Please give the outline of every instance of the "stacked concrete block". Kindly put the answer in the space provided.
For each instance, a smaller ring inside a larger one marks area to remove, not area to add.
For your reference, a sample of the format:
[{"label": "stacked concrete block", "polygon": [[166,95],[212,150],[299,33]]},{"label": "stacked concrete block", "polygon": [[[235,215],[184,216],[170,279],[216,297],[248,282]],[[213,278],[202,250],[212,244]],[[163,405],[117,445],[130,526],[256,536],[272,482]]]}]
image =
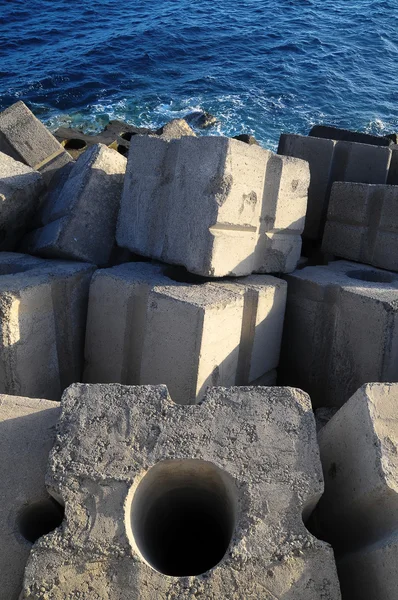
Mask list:
[{"label": "stacked concrete block", "polygon": [[7,250],[13,250],[25,231],[39,205],[39,197],[43,187],[42,175],[0,151],[0,251]]},{"label": "stacked concrete block", "polygon": [[394,142],[387,136],[379,136],[372,134],[349,130],[327,125],[314,125],[311,129],[308,135],[317,138],[325,138],[329,139],[360,143],[377,146],[391,146]]},{"label": "stacked concrete block", "polygon": [[33,547],[25,573],[21,600],[67,599],[81,597],[100,600],[129,598],[150,599],[230,598],[236,600],[298,600],[341,599],[332,549],[311,535],[302,522],[322,494],[323,484],[314,421],[309,398],[299,390],[276,388],[212,388],[201,406],[179,406],[171,401],[165,386],[130,387],[114,385],[73,385],[64,395],[56,442],[51,455],[47,480],[51,493],[65,502],[66,518],[62,527],[42,538]]},{"label": "stacked concrete block", "polygon": [[73,382],[81,380],[83,363],[84,341],[89,285],[94,267],[88,264],[58,261],[47,261],[24,255],[4,252],[0,254],[0,317],[1,327],[0,350],[0,393],[58,400],[63,390]]},{"label": "stacked concrete block", "polygon": [[46,201],[42,215],[45,225],[31,233],[24,242],[24,250],[48,258],[64,258],[91,262],[101,266],[108,264],[115,242],[115,233],[117,217],[127,161],[125,157],[101,144],[97,144],[86,151],[76,162],[70,172],[66,172],[62,180]]},{"label": "stacked concrete block", "polygon": [[168,142],[151,137],[135,136],[131,141],[130,152],[117,229],[117,244],[134,252],[186,267],[190,272],[209,277],[248,275],[253,272],[289,272],[295,269],[300,256],[301,238],[306,209],[309,180],[308,164],[303,161],[276,155],[257,146],[222,137],[186,137]]},{"label": "stacked concrete block", "polygon": [[297,386],[309,393],[315,407],[340,406],[363,384],[370,381],[398,381],[398,274],[346,261],[336,261],[327,266],[305,268],[287,276],[288,292],[285,324],[279,373],[281,384]]},{"label": "stacked concrete block", "polygon": [[389,270],[398,271],[398,186],[349,183],[334,183],[329,203],[328,215],[322,245],[323,250],[341,257]]},{"label": "stacked concrete block", "polygon": [[167,384],[176,402],[183,404],[193,403],[203,398],[207,385],[245,385],[252,383],[267,385],[275,383],[275,370],[278,365],[286,298],[286,282],[271,276],[255,275],[235,280],[208,281],[186,274],[184,279],[183,269],[145,263],[132,263],[96,272],[91,283],[87,324],[84,381],[89,382],[135,384]]},{"label": "stacked concrete block", "polygon": [[21,100],[0,113],[0,151],[40,172],[46,183],[50,181],[56,171],[73,160],[56,139],[47,129],[33,114]]},{"label": "stacked concrete block", "polygon": [[62,509],[49,495],[45,486],[45,475],[49,454],[55,440],[55,425],[61,411],[59,403],[51,401],[0,395],[0,530],[0,564],[1,598],[5,600],[18,600],[22,587],[24,570],[33,542],[39,537],[59,525],[62,519]]},{"label": "stacked concrete block", "polygon": [[397,529],[398,515],[398,384],[371,383],[358,390],[319,433],[319,441],[325,481],[325,491],[317,508],[317,518],[325,537],[333,543],[336,553],[338,570],[342,588],[343,597],[352,600],[395,600],[398,596],[398,533]]}]

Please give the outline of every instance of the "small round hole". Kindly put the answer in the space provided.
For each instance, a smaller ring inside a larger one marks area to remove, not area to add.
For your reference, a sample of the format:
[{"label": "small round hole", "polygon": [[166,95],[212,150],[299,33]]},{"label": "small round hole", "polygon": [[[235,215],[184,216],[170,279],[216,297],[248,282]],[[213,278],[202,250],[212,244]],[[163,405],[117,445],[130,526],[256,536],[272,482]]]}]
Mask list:
[{"label": "small round hole", "polygon": [[79,150],[83,149],[87,147],[87,143],[84,140],[75,138],[71,138],[64,143],[64,148],[67,150]]},{"label": "small round hole", "polygon": [[22,510],[18,519],[18,525],[21,535],[28,541],[33,543],[41,537],[49,533],[61,525],[64,517],[64,508],[50,496],[49,498],[32,504]]},{"label": "small round hole", "polygon": [[133,545],[143,558],[152,568],[165,575],[180,577],[199,575],[215,567],[222,559],[227,551],[232,539],[236,523],[237,501],[237,490],[231,476],[210,462],[199,460],[167,460],[159,463],[149,470],[139,484],[134,494],[130,514]]},{"label": "small round hole", "polygon": [[380,271],[364,270],[347,271],[346,275],[352,279],[354,279],[366,282],[379,283],[392,283],[397,277],[388,273],[384,273]]},{"label": "small round hole", "polygon": [[120,137],[125,140],[127,141],[131,141],[131,138],[137,133],[129,131],[128,132],[124,132],[120,134]]},{"label": "small round hole", "polygon": [[214,279],[207,278],[202,276],[193,274],[187,271],[184,267],[167,267],[163,272],[164,275],[175,282],[198,285],[203,284],[210,281],[214,281]]}]

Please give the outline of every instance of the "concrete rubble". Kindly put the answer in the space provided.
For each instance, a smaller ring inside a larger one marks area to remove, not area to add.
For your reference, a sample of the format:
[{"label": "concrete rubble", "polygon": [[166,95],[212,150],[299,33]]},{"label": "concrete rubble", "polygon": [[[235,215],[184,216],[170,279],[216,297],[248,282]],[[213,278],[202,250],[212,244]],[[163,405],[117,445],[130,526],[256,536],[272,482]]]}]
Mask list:
[{"label": "concrete rubble", "polygon": [[0,395],[0,477],[1,481],[0,496],[0,597],[5,600],[18,600],[22,587],[24,570],[33,542],[40,536],[60,525],[63,515],[63,510],[49,495],[45,486],[45,475],[49,454],[55,440],[55,426],[61,412],[59,403],[51,401],[13,396]]},{"label": "concrete rubble", "polygon": [[61,417],[47,475],[47,483],[52,494],[65,503],[65,520],[60,528],[38,540],[32,550],[26,570],[21,600],[61,600],[78,597],[84,600],[194,598],[245,600],[298,600],[341,599],[332,549],[308,532],[303,523],[322,493],[323,483],[313,415],[308,397],[299,390],[279,388],[211,388],[202,405],[187,407],[172,403],[165,386],[128,387],[113,385],[72,385],[63,396]]},{"label": "concrete rubble", "polygon": [[133,252],[185,267],[193,273],[208,277],[247,275],[253,272],[289,272],[294,270],[300,257],[301,237],[306,210],[309,179],[308,165],[304,161],[276,155],[260,147],[222,137],[186,137],[168,142],[151,137],[134,136],[130,143],[130,151],[117,228],[117,244]]},{"label": "concrete rubble", "polygon": [[274,371],[278,365],[286,299],[286,282],[268,275],[254,275],[238,279],[211,281],[192,276],[181,268],[145,263],[129,263],[110,269],[98,270],[91,281],[87,324],[84,381],[89,383],[166,384],[174,400],[182,404],[190,404],[202,399],[208,385],[247,385],[258,380],[273,381]]}]

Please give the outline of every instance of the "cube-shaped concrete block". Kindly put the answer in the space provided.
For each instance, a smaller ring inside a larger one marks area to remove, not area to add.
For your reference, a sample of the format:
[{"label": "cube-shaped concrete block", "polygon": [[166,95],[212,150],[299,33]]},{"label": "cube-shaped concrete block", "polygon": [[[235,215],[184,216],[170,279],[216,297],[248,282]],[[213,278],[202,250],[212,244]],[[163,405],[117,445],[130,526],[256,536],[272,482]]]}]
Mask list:
[{"label": "cube-shaped concrete block", "polygon": [[135,136],[131,141],[129,158],[117,229],[117,244],[134,252],[186,267],[190,272],[205,276],[245,275],[255,272],[289,272],[294,269],[299,258],[309,179],[308,165],[303,161],[277,156],[257,146],[222,137],[186,137],[168,142],[152,137]]},{"label": "cube-shaped concrete block", "polygon": [[4,252],[0,254],[0,318],[1,322],[0,355],[0,393],[33,397],[45,397],[49,399],[59,399],[63,390],[72,383],[81,380],[83,364],[84,338],[89,286],[94,267],[88,264],[57,261],[47,261],[24,255]]},{"label": "cube-shaped concrete block", "polygon": [[93,146],[80,156],[57,194],[53,193],[46,203],[43,215],[47,222],[43,227],[30,234],[24,246],[29,252],[48,258],[64,258],[86,261],[101,265],[107,265],[115,242],[115,233],[117,217],[127,161],[125,157],[101,144]]},{"label": "cube-shaped concrete block", "polygon": [[22,587],[24,570],[33,542],[40,536],[59,525],[62,520],[62,510],[50,497],[45,486],[45,475],[50,451],[55,441],[55,425],[61,412],[59,403],[45,400],[0,395],[0,478],[1,482],[0,497],[0,565],[1,598],[5,600],[18,600]]},{"label": "cube-shaped concrete block", "polygon": [[33,169],[41,173],[46,183],[50,182],[57,170],[73,160],[56,139],[34,115],[23,102],[19,101],[0,113],[0,151],[29,166]]},{"label": "cube-shaped concrete block", "polygon": [[323,251],[328,252],[338,256],[390,270],[398,271],[398,256],[396,251],[398,242],[398,186],[335,182],[333,186],[329,204],[328,215],[322,245]]},{"label": "cube-shaped concrete block", "polygon": [[184,281],[183,269],[145,263],[129,263],[114,268],[97,271],[91,283],[86,337],[84,381],[92,383],[155,384],[166,383],[176,402],[184,404],[194,403],[202,399],[208,385],[246,385],[261,378],[269,384],[278,365],[286,299],[286,282],[268,275],[255,275],[237,280],[209,281],[191,275]]},{"label": "cube-shaped concrete block", "polygon": [[43,183],[41,175],[29,167],[5,154],[0,151],[0,251],[9,250],[13,250],[25,231],[39,205],[39,197],[43,187]]},{"label": "cube-shaped concrete block", "polygon": [[21,600],[53,598],[59,600],[82,597],[99,600],[194,598],[244,600],[298,600],[341,599],[332,550],[327,544],[316,539],[306,530],[303,521],[322,493],[323,485],[314,421],[309,398],[299,390],[279,388],[211,388],[202,405],[180,406],[172,402],[165,386],[130,387],[111,384],[107,385],[73,385],[64,395],[56,442],[51,455],[47,481],[50,491],[65,503],[66,518],[61,528],[39,540],[32,549],[26,570]]},{"label": "cube-shaped concrete block", "polygon": [[311,129],[308,135],[318,138],[326,138],[330,140],[339,140],[373,145],[378,146],[391,146],[393,142],[388,137],[375,135],[356,131],[349,130],[327,125],[314,125]]},{"label": "cube-shaped concrete block", "polygon": [[391,161],[392,152],[389,147],[379,147],[371,145],[345,141],[338,141],[335,146],[331,176],[331,182],[338,181],[344,181],[381,184],[387,183],[388,174]]},{"label": "cube-shaped concrete block", "polygon": [[297,386],[309,393],[315,407],[332,406],[341,406],[360,386],[369,381],[398,381],[398,274],[347,261],[335,261],[326,266],[305,268],[285,277],[288,283],[288,295],[279,374],[281,384]]},{"label": "cube-shaped concrete block", "polygon": [[398,554],[397,524],[398,520],[398,384],[370,383],[358,390],[319,433],[319,441],[325,481],[325,492],[316,509],[318,520],[325,536],[333,543],[336,550],[343,594],[353,600],[395,600],[398,590],[398,578],[397,574]]}]

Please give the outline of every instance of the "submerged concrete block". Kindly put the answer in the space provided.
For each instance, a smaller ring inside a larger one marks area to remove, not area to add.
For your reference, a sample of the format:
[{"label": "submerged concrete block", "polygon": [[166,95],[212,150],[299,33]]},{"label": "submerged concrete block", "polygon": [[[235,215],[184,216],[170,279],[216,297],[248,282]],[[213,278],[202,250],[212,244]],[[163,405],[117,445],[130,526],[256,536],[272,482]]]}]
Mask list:
[{"label": "submerged concrete block", "polygon": [[211,388],[201,406],[180,406],[172,402],[165,386],[132,387],[112,385],[72,385],[64,395],[56,442],[50,460],[47,482],[52,493],[65,502],[66,518],[61,528],[39,540],[32,549],[26,570],[21,600],[53,598],[57,600],[79,597],[100,600],[194,598],[244,600],[298,600],[341,599],[331,547],[310,535],[303,522],[322,493],[323,485],[314,421],[309,398],[299,390],[276,388]]},{"label": "submerged concrete block", "polygon": [[45,475],[50,451],[55,440],[55,425],[61,412],[59,403],[45,400],[0,395],[0,481],[0,597],[5,600],[18,600],[22,587],[24,570],[33,542],[39,537],[59,525],[62,520],[62,509],[49,495],[45,486]]},{"label": "submerged concrete block", "polygon": [[125,157],[101,144],[97,144],[88,149],[76,162],[70,172],[66,171],[67,181],[60,181],[59,192],[54,191],[46,202],[43,212],[43,217],[46,221],[45,225],[28,236],[24,246],[29,252],[48,258],[63,258],[81,260],[105,266],[108,262],[115,242],[116,222],[127,161]]},{"label": "submerged concrete block", "polygon": [[319,433],[320,450],[325,480],[325,491],[316,510],[318,521],[325,536],[334,544],[343,595],[351,600],[395,600],[398,596],[398,536],[397,532],[398,512],[398,384],[370,383],[358,390]]},{"label": "submerged concrete block", "polygon": [[109,269],[97,271],[91,282],[86,338],[84,382],[98,383],[151,384],[166,383],[176,402],[183,404],[194,403],[202,398],[208,385],[246,385],[252,382],[268,384],[274,380],[274,370],[278,366],[286,299],[286,282],[268,275],[255,275],[237,280],[210,281],[184,273],[183,269],[145,263],[130,263]]},{"label": "submerged concrete block", "polygon": [[0,315],[1,327],[0,350],[0,393],[33,397],[45,397],[51,399],[59,399],[63,390],[72,383],[81,380],[83,362],[84,340],[89,284],[94,269],[93,265],[58,261],[47,261],[24,255],[4,252],[0,254]]},{"label": "submerged concrete block", "polygon": [[305,268],[285,277],[288,283],[287,305],[279,373],[281,384],[299,387],[309,393],[315,407],[340,406],[362,385],[369,381],[398,381],[398,274],[347,261],[335,261],[326,266]]},{"label": "submerged concrete block", "polygon": [[47,184],[57,170],[73,160],[56,139],[34,115],[23,102],[19,101],[0,113],[0,151],[40,172]]},{"label": "submerged concrete block", "polygon": [[255,272],[290,272],[295,268],[300,255],[301,237],[306,209],[309,172],[307,163],[301,160],[278,156],[257,146],[222,137],[186,137],[168,142],[151,137],[134,137],[131,141],[129,158],[117,229],[117,244],[142,255],[185,266],[190,272],[205,276],[245,275]]},{"label": "submerged concrete block", "polygon": [[390,270],[398,271],[398,186],[361,184],[355,183],[340,183],[336,182],[333,186],[329,204],[328,215],[323,239],[322,248],[324,252],[329,252],[341,257]]},{"label": "submerged concrete block", "polygon": [[39,205],[39,197],[43,187],[42,177],[38,172],[34,171],[29,167],[0,152],[0,251],[7,250],[13,250],[25,231]]}]

